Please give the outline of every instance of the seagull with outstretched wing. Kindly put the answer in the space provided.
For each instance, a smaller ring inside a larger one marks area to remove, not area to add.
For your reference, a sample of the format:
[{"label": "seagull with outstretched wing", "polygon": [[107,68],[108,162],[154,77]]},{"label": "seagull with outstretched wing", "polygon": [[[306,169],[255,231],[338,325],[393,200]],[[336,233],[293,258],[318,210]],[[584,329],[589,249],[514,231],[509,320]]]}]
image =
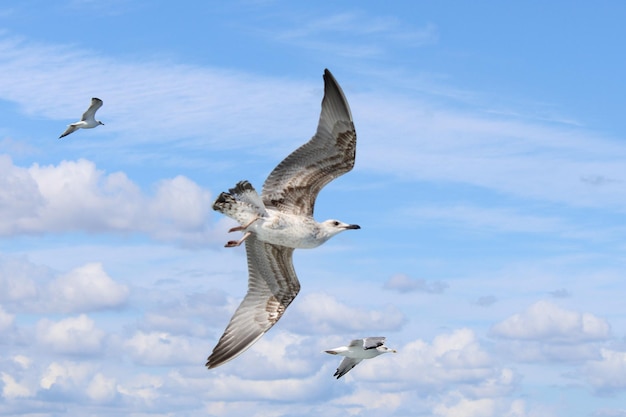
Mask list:
[{"label": "seagull with outstretched wing", "polygon": [[300,284],[293,266],[292,255],[295,248],[315,248],[335,235],[346,230],[359,229],[359,225],[349,224],[337,220],[315,221],[313,214],[316,197],[322,188],[331,181],[352,169],[355,161],[356,135],[349,106],[341,88],[330,72],[326,69],[323,77],[325,82],[324,95],[317,131],[312,138],[289,155],[272,171],[266,180],[260,196],[248,181],[241,181],[227,193],[220,193],[212,208],[234,219],[241,225],[230,230],[243,232],[242,239],[228,241],[226,247],[235,247],[245,242],[249,274],[248,291],[206,363],[207,368],[217,367],[241,354],[259,339],[278,321],[300,290]]},{"label": "seagull with outstretched wing", "polygon": [[345,356],[333,376],[338,379],[340,378],[352,369],[364,359],[370,359],[385,353],[397,353],[397,351],[384,346],[385,337],[369,337],[365,338],[352,340],[348,346],[343,346],[325,351],[326,353]]},{"label": "seagull with outstretched wing", "polygon": [[92,98],[90,107],[84,112],[82,116],[80,121],[70,124],[65,131],[59,138],[60,139],[72,133],[81,128],[87,129],[96,127],[100,125],[105,125],[100,121],[95,119],[95,113],[103,104],[102,100],[98,98]]}]

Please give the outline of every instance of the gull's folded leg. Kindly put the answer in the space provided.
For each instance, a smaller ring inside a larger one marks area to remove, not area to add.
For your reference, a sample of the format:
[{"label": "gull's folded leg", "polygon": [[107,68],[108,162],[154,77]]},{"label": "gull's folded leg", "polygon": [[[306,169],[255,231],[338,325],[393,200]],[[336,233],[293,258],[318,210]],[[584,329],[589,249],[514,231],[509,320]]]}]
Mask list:
[{"label": "gull's folded leg", "polygon": [[239,226],[231,228],[228,232],[231,233],[231,232],[242,231],[246,229],[257,220],[261,217],[255,217],[255,218],[245,225],[243,226]]},{"label": "gull's folded leg", "polygon": [[246,232],[240,240],[236,241],[234,240],[228,241],[225,247],[236,247],[241,245],[245,240],[247,238],[253,233],[251,232]]}]

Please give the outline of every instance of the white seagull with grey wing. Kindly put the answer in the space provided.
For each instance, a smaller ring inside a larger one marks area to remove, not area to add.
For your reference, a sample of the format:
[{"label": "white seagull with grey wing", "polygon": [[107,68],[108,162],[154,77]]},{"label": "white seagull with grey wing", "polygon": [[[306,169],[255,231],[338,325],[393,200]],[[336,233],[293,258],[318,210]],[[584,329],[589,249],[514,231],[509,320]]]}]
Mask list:
[{"label": "white seagull with grey wing", "polygon": [[241,225],[229,231],[243,231],[243,237],[237,241],[229,241],[225,247],[233,247],[245,242],[249,274],[248,291],[206,363],[207,368],[213,368],[233,359],[251,346],[278,321],[300,290],[300,285],[293,266],[292,255],[295,248],[315,248],[340,232],[361,227],[336,220],[329,220],[319,223],[314,220],[313,214],[316,197],[322,188],[331,181],[352,169],[355,161],[356,135],[349,106],[341,89],[330,72],[325,70],[324,75],[325,89],[317,131],[313,138],[293,152],[274,169],[265,182],[260,196],[248,181],[241,181],[227,193],[221,193],[212,208],[234,219]]},{"label": "white seagull with grey wing", "polygon": [[344,346],[333,349],[327,350],[324,352],[331,354],[345,356],[333,376],[338,379],[344,375],[352,369],[364,359],[370,359],[385,353],[397,353],[397,351],[384,346],[385,337],[369,337],[365,338],[352,340],[348,346]]},{"label": "white seagull with grey wing", "polygon": [[98,98],[92,98],[90,107],[84,112],[82,116],[80,121],[70,124],[63,134],[58,138],[60,139],[72,133],[81,128],[92,128],[96,127],[100,125],[105,125],[101,121],[95,120],[95,113],[103,104],[102,100]]}]

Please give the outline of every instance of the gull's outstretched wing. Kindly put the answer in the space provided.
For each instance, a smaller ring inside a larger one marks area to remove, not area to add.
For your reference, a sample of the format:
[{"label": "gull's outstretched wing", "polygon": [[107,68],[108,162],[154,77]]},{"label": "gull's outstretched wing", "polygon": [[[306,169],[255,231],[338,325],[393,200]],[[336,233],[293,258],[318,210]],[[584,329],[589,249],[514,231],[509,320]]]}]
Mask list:
[{"label": "gull's outstretched wing", "polygon": [[89,119],[95,119],[95,115],[96,111],[103,105],[103,101],[98,98],[92,98],[90,107],[84,112],[82,116],[81,121],[85,121]]},{"label": "gull's outstretched wing", "polygon": [[274,207],[282,211],[300,215],[312,215],[316,198],[320,190],[331,181],[352,169],[355,161],[356,134],[349,106],[341,88],[330,72],[326,69],[324,73],[325,90],[320,117],[316,134],[306,143],[294,151],[286,158],[270,173],[263,186],[262,197],[266,206]]},{"label": "gull's outstretched wing", "polygon": [[344,375],[352,369],[359,363],[363,360],[362,359],[356,358],[345,357],[340,364],[335,373],[336,374],[332,375],[338,379]]},{"label": "gull's outstretched wing", "polygon": [[292,259],[293,249],[259,241],[253,233],[245,240],[249,271],[248,292],[231,319],[223,335],[207,360],[206,366],[210,369],[218,366],[233,359],[245,351],[269,330],[279,319],[300,290],[300,285],[293,267]]},{"label": "gull's outstretched wing", "polygon": [[385,337],[369,337],[362,339],[362,345],[364,350],[373,349],[383,345],[386,339]]},{"label": "gull's outstretched wing", "polygon": [[74,132],[80,128],[76,126],[73,124],[69,124],[67,128],[61,135],[59,138],[60,139]]}]

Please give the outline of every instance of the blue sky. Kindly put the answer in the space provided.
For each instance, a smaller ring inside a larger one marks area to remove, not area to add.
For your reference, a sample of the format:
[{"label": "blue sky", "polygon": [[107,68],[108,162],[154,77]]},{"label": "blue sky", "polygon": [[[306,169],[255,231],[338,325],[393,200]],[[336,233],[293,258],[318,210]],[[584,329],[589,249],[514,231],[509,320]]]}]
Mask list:
[{"label": "blue sky", "polygon": [[[0,415],[181,416],[339,416],[372,413],[393,416],[478,417],[626,417],[626,318],[623,305],[626,238],[626,149],[624,24],[625,4],[607,1],[584,5],[567,2],[334,2],[328,5],[288,1],[180,2],[111,0],[41,2],[25,0],[0,10]],[[322,190],[316,205],[316,219],[337,218],[363,228],[340,235],[315,250],[297,250],[293,259],[303,288],[280,322],[242,357],[209,372],[203,365],[245,292],[247,277],[244,248],[224,249],[232,222],[210,209],[215,196],[245,178],[259,188],[276,163],[314,134],[322,97],[324,67],[334,72],[351,106],[358,137],[356,168]],[[364,362],[340,380],[332,378],[339,359],[321,352],[358,337],[382,335],[399,353]],[[86,109],[92,96],[105,101],[97,116],[105,125],[56,139]]]}]

